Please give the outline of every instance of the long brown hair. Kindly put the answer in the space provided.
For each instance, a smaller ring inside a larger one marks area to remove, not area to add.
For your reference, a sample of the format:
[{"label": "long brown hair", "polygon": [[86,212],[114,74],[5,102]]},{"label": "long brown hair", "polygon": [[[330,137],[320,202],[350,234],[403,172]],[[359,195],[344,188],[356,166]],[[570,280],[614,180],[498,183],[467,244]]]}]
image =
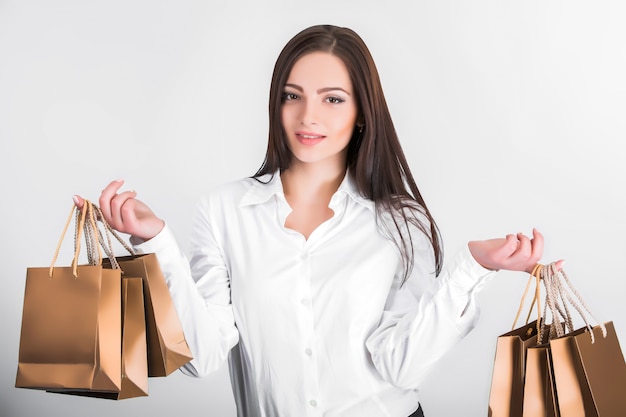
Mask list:
[{"label": "long brown hair", "polygon": [[384,95],[377,69],[368,48],[358,34],[351,29],[328,25],[317,25],[305,29],[292,38],[284,47],[276,62],[271,82],[269,100],[269,141],[264,161],[254,178],[284,170],[289,167],[292,155],[287,146],[287,138],[281,122],[281,111],[283,90],[293,66],[299,58],[309,53],[320,51],[333,54],[344,62],[352,82],[358,109],[357,123],[348,146],[347,159],[347,169],[354,179],[361,194],[375,203],[378,224],[399,248],[404,264],[403,282],[407,279],[414,264],[414,244],[408,227],[413,224],[429,238],[434,254],[436,276],[442,269],[443,253],[440,232],[417,187],[400,144]]}]

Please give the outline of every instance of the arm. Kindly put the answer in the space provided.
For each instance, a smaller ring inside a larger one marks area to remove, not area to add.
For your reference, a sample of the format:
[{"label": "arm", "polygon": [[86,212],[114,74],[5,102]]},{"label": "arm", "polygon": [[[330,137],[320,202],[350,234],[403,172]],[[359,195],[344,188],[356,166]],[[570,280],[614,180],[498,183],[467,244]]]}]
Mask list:
[{"label": "arm", "polygon": [[[238,341],[238,334],[234,321],[230,300],[230,282],[219,247],[215,241],[206,216],[206,211],[198,210],[194,223],[192,268],[182,252],[169,228],[142,202],[136,199],[135,191],[117,192],[122,185],[122,181],[114,181],[104,189],[99,201],[103,215],[112,227],[121,232],[131,234],[131,241],[138,253],[155,253],[162,269],[185,335],[194,359],[181,369],[184,373],[194,376],[203,376],[217,369],[225,360],[230,350]],[[82,199],[76,196],[74,199],[78,207],[82,207]]]},{"label": "arm", "polygon": [[[379,325],[366,341],[374,365],[384,378],[394,385],[408,389],[415,389],[435,363],[458,342],[472,330],[479,316],[476,295],[494,274],[492,270],[503,269],[531,271],[543,252],[543,238],[535,230],[532,240],[522,235],[510,235],[506,238],[470,242],[442,271],[428,291],[422,293],[419,289],[421,282],[434,279],[425,271],[433,271],[434,267],[430,247],[423,236],[415,252],[415,270],[402,288],[397,281],[392,287]],[[420,238],[416,230],[413,237]],[[427,267],[417,267],[425,262]]]},{"label": "arm", "polygon": [[[493,274],[475,261],[467,248],[446,264],[441,273],[436,279],[425,271],[434,271],[434,262],[427,252],[428,248],[423,247],[416,254],[416,266],[405,284],[401,287],[397,278],[390,291],[379,325],[366,341],[366,346],[370,353],[374,365],[384,379],[396,386],[407,389],[416,389],[437,361],[468,334],[474,327],[479,315],[476,296]],[[418,288],[426,281],[432,282],[424,292]],[[430,261],[428,267],[416,267],[425,259]]]}]

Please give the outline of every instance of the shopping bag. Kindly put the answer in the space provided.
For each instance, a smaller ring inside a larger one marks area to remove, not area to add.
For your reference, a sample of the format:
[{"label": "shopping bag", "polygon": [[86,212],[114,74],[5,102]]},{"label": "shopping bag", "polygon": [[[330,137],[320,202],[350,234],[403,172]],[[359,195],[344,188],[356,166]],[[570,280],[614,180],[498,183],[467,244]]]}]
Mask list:
[{"label": "shopping bag", "polygon": [[83,391],[71,390],[48,390],[48,392],[118,400],[144,396],[148,396],[148,376],[145,320],[143,300],[143,284],[141,278],[124,277],[122,281],[122,316],[121,377],[121,387],[119,391],[109,391],[87,390]]},{"label": "shopping bag", "polygon": [[27,267],[20,339],[18,366],[15,386],[19,388],[44,389],[62,388],[87,390],[118,391],[121,387],[121,273],[119,269],[103,268],[102,264],[78,266],[81,233],[86,221],[93,222],[93,216],[87,210],[77,211],[74,258],[70,267],[55,266],[60,247],[74,212],[74,207],[68,218],[50,267]]},{"label": "shopping bag", "polygon": [[524,375],[526,367],[526,352],[528,347],[536,345],[537,335],[536,320],[522,327],[498,336],[497,340],[489,401],[489,417],[521,417],[524,391]]},{"label": "shopping bag", "polygon": [[[522,417],[524,394],[524,385],[526,365],[526,353],[528,348],[538,344],[537,340],[540,328],[543,324],[539,314],[540,310],[539,289],[539,279],[534,270],[528,281],[511,331],[498,336],[493,368],[488,410],[488,417]],[[515,328],[530,285],[533,280],[537,283],[525,325],[519,328]],[[530,316],[535,305],[538,313],[538,319],[529,323]]]},{"label": "shopping bag", "polygon": [[[552,303],[565,311],[571,331],[550,339],[550,348],[559,409],[562,417],[576,416],[597,417],[620,417],[626,415],[626,364],[612,321],[600,323],[594,318],[580,295],[574,288],[564,272],[548,269],[543,277],[549,296],[558,300]],[[568,305],[576,310],[585,323],[584,327],[574,330],[568,311]],[[590,318],[597,323],[592,326]]]},{"label": "shopping bag", "polygon": [[182,327],[157,258],[155,254],[142,254],[115,258],[124,274],[131,276],[143,278],[148,351],[148,372],[150,377],[156,377],[167,376],[191,360],[192,356],[184,335]]},{"label": "shopping bag", "polygon": [[[539,313],[544,323],[548,320],[548,312],[552,315],[551,322],[541,328],[537,337],[537,344],[528,347],[526,354],[526,366],[524,374],[524,389],[522,411],[522,417],[558,417],[559,413],[556,395],[554,376],[551,359],[550,339],[566,332],[571,322],[566,319],[566,311],[556,305],[554,298],[550,293],[550,288],[546,288],[546,297],[544,305],[544,311]],[[537,286],[541,282],[545,283],[542,279],[546,269],[545,265],[537,264],[530,275],[537,279]],[[552,264],[547,267],[552,268],[556,264]],[[537,300],[540,295],[536,294]]]},{"label": "shopping bag", "polygon": [[[579,329],[574,332],[557,339],[551,340],[552,360],[559,407],[562,417],[582,416],[589,417],[621,417],[626,415],[626,366],[612,320],[593,327],[591,331],[586,327]],[[603,335],[602,325],[606,330],[606,335]],[[594,334],[593,343],[590,333]]]},{"label": "shopping bag", "polygon": [[[553,315],[560,311],[564,313],[569,331],[550,338],[550,353],[558,406],[561,417],[583,416],[588,417],[620,417],[626,415],[626,365],[612,321],[591,325],[590,317],[598,323],[563,271],[557,271],[553,268],[547,268],[542,275],[547,291],[547,303],[553,311]],[[574,307],[586,325],[575,330],[568,307]]]},{"label": "shopping bag", "polygon": [[115,237],[131,255],[120,257],[110,257],[102,262],[107,267],[115,267],[119,266],[125,275],[142,278],[144,295],[148,352],[148,373],[150,377],[156,377],[167,376],[188,362],[193,358],[185,338],[181,324],[156,254],[136,254],[126,243],[104,220],[98,209],[98,217],[111,235]]},{"label": "shopping bag", "polygon": [[122,384],[120,393],[117,395],[117,399],[123,399],[148,395],[148,370],[146,336],[146,328],[142,279],[137,277],[124,277],[122,292],[123,296],[122,349]]},{"label": "shopping bag", "polygon": [[522,417],[558,417],[559,413],[556,398],[553,373],[550,353],[550,345],[547,343],[528,347],[526,354],[526,364],[524,380],[523,408]]}]

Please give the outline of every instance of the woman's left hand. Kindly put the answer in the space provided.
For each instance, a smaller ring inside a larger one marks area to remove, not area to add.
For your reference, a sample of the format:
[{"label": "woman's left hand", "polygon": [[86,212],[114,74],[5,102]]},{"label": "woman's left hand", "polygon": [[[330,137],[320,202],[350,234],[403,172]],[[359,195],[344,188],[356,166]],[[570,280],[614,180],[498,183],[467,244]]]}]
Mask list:
[{"label": "woman's left hand", "polygon": [[[544,243],[543,235],[533,228],[533,234],[532,239],[519,232],[517,235],[509,234],[504,238],[500,238],[478,241],[470,241],[468,244],[471,254],[479,264],[488,269],[495,270],[503,270],[522,271],[530,273],[542,257],[543,253]],[[563,261],[559,260],[556,266],[559,271],[562,267]]]}]

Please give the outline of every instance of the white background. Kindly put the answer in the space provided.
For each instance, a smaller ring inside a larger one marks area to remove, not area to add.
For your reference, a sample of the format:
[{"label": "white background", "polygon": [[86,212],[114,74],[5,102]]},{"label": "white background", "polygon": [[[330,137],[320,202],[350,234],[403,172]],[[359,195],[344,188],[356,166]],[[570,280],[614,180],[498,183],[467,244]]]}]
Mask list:
[{"label": "white background", "polygon": [[[206,379],[193,379],[178,373],[150,381],[150,397],[118,401],[78,398],[14,388],[26,267],[48,265],[75,193],[94,200],[109,181],[122,178],[170,224],[186,251],[190,214],[199,192],[218,184],[255,173],[263,158],[267,136],[267,98],[273,64],[282,46],[298,31],[313,24],[328,23],[351,27],[363,37],[376,60],[396,127],[419,186],[441,228],[448,257],[468,241],[539,229],[546,235],[545,262],[564,258],[566,271],[600,321],[614,320],[622,346],[626,346],[625,268],[626,254],[626,172],[623,147],[626,139],[626,7],[624,1],[511,1],[507,0],[443,1],[293,1],[0,1],[0,115],[2,286],[1,292],[0,417],[37,416],[125,416],[144,415],[235,416],[226,367]],[[526,279],[523,273],[500,272],[481,295],[482,316],[477,328],[443,360],[423,388],[423,404],[428,417],[486,416],[496,336],[510,329]],[[59,261],[69,265],[71,241],[68,237]]]}]

